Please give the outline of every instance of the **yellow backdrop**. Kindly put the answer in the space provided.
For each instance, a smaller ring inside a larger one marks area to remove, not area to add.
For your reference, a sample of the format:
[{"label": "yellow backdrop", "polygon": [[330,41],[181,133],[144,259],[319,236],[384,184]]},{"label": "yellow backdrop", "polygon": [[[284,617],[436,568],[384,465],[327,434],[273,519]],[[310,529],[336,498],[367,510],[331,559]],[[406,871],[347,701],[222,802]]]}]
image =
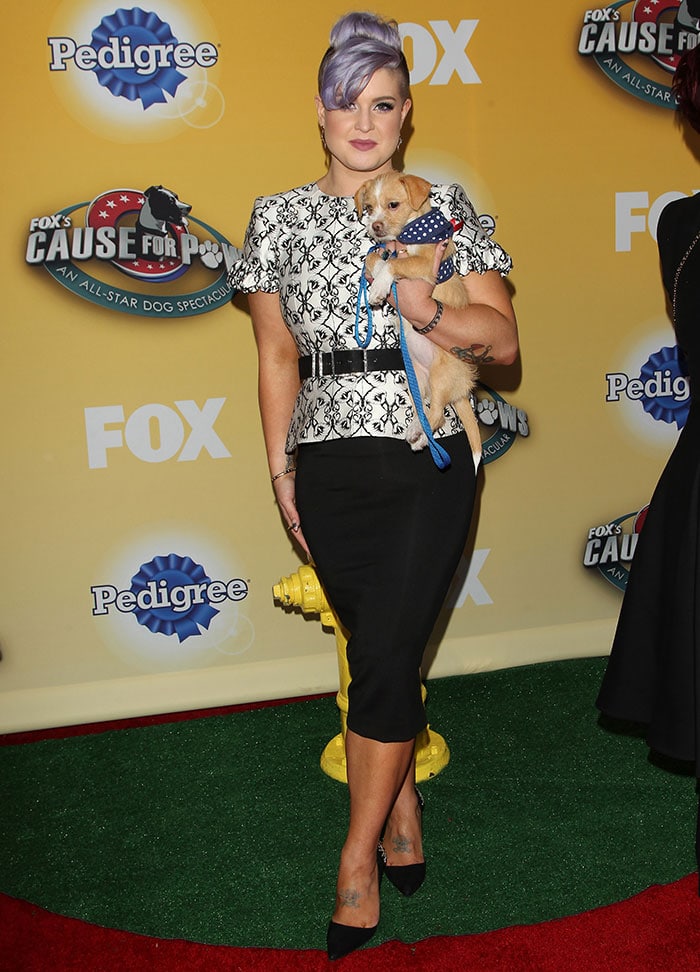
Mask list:
[{"label": "yellow backdrop", "polygon": [[[242,240],[253,198],[318,178],[324,167],[313,102],[316,67],[332,24],[348,4],[305,0],[281,6],[169,0],[121,9],[102,0],[49,0],[6,12],[4,304],[1,393],[4,419],[2,609],[0,620],[0,730],[7,731],[333,690],[337,683],[335,641],[315,620],[284,612],[272,600],[271,585],[301,562],[275,511],[257,417],[255,348],[244,300],[229,301],[224,269]],[[431,5],[407,0],[382,12],[399,20],[413,74],[412,130],[405,144],[405,168],[436,181],[462,181],[483,220],[515,259],[511,280],[521,333],[521,360],[515,368],[484,371],[480,401],[485,457],[477,527],[429,653],[427,674],[436,676],[608,651],[630,553],[629,535],[678,432],[687,391],[675,372],[674,343],[658,271],[654,230],[663,202],[700,186],[696,158],[675,123],[667,91],[675,61],[660,48],[679,5],[668,5],[658,24],[629,1],[590,11],[583,3],[453,0]],[[638,51],[619,53],[630,36],[635,27]]]}]

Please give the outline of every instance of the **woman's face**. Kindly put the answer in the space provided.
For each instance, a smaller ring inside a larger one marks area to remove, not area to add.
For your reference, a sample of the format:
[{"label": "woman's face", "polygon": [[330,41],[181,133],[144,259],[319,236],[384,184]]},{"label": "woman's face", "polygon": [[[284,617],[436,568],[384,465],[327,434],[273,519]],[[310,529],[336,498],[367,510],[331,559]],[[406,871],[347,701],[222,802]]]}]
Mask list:
[{"label": "woman's face", "polygon": [[352,171],[367,175],[391,167],[391,160],[398,143],[402,124],[411,106],[410,100],[402,98],[398,73],[388,69],[379,69],[371,77],[366,87],[350,107],[330,110],[325,108],[317,95],[316,101],[319,124],[325,131],[325,140],[332,162]]}]

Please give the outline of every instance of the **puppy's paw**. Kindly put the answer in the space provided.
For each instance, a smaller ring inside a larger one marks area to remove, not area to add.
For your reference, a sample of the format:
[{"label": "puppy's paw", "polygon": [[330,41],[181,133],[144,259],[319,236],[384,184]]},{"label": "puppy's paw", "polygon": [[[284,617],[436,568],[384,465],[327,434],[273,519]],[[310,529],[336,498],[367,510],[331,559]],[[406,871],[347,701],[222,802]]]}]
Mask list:
[{"label": "puppy's paw", "polygon": [[373,270],[374,278],[368,289],[368,298],[371,305],[376,306],[380,304],[385,300],[391,289],[393,282],[393,277],[386,261],[381,260],[376,263]]},{"label": "puppy's paw", "polygon": [[384,285],[382,281],[378,281],[375,279],[369,287],[367,293],[369,304],[375,307],[381,305],[385,300],[389,293],[391,288]]},{"label": "puppy's paw", "polygon": [[375,276],[379,266],[380,266],[385,262],[382,257],[382,253],[379,251],[373,251],[368,254],[365,259],[365,270],[369,278],[373,278]]},{"label": "puppy's paw", "polygon": [[420,451],[426,447],[428,443],[427,438],[418,419],[414,419],[409,426],[406,432],[405,437],[409,443],[413,451]]},{"label": "puppy's paw", "polygon": [[416,441],[410,443],[412,450],[417,452],[423,450],[428,444],[427,438],[422,431],[420,435]]}]

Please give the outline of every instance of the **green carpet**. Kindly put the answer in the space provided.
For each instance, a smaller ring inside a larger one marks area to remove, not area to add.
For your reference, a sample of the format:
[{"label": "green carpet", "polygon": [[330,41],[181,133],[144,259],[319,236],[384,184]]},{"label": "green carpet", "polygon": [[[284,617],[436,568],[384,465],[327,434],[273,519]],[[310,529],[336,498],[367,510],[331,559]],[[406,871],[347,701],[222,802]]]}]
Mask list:
[{"label": "green carpet", "polygon": [[[135,932],[229,945],[321,948],[326,921],[332,909],[337,861],[346,819],[346,788],[319,771],[319,753],[340,727],[334,699],[327,698],[180,722],[0,747],[2,819],[0,890],[60,913]],[[448,768],[423,787],[428,880],[415,899],[403,899],[386,884],[382,890],[382,921],[376,942],[396,938],[412,942],[432,935],[472,933],[575,913],[625,898],[653,883],[671,882],[695,869],[693,842],[696,799],[693,779],[650,765],[645,744],[638,737],[613,734],[599,727],[594,701],[606,660],[594,657],[427,682],[430,725],[445,737],[452,753]]]}]

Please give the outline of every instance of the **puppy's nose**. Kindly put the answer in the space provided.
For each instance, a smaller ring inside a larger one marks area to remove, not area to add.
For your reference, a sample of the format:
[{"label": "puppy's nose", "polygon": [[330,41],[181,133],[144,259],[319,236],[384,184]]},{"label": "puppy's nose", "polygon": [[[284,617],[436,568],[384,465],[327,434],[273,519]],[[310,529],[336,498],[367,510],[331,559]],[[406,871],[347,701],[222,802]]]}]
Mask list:
[{"label": "puppy's nose", "polygon": [[384,223],[381,221],[374,221],[372,224],[372,229],[374,233],[378,235],[382,235],[384,231]]}]

